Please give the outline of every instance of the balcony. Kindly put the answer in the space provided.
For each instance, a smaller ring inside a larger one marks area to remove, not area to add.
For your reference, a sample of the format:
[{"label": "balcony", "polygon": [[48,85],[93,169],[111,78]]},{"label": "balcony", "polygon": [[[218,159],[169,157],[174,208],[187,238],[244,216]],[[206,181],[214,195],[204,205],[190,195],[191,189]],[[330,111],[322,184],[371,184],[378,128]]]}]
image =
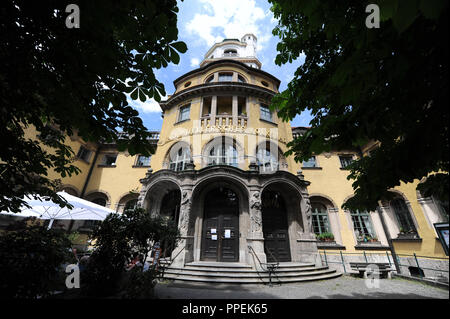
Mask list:
[{"label": "balcony", "polygon": [[247,127],[248,118],[245,116],[241,115],[236,117],[235,121],[233,121],[233,116],[231,115],[216,115],[214,119],[215,120],[212,120],[212,116],[208,114],[201,117],[201,127],[205,127],[210,126],[208,127],[217,126],[230,126]]}]

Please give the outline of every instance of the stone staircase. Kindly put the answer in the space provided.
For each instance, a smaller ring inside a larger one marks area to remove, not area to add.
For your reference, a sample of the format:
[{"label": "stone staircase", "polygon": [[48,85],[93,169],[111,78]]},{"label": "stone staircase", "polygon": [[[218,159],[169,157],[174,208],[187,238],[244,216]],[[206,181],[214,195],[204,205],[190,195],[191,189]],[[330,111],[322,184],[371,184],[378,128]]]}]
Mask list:
[{"label": "stone staircase", "polygon": [[[165,267],[163,279],[178,281],[204,283],[231,284],[265,284],[269,283],[269,276],[268,272],[254,270],[251,266],[238,263],[193,262],[186,264],[184,268],[179,268],[172,265]],[[272,276],[272,284],[299,282],[330,279],[341,276],[342,274],[325,266],[315,266],[314,264],[288,262],[281,263],[276,271]]]}]

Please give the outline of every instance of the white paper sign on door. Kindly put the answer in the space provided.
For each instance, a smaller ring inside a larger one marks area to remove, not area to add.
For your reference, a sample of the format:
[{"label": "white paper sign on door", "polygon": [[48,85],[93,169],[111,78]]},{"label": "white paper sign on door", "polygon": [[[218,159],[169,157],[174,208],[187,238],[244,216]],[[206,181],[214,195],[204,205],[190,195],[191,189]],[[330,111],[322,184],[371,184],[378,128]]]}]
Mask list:
[{"label": "white paper sign on door", "polygon": [[211,235],[211,240],[217,240],[217,235]]},{"label": "white paper sign on door", "polygon": [[231,238],[231,230],[229,229],[225,229],[225,238]]},{"label": "white paper sign on door", "polygon": [[214,228],[211,229],[211,234],[216,234],[216,229]]}]

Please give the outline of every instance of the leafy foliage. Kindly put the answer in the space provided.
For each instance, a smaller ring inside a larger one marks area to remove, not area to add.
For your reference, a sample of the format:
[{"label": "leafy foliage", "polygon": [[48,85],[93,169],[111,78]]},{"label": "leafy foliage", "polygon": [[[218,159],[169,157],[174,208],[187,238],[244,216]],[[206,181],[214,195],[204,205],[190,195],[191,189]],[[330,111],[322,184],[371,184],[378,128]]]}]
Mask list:
[{"label": "leafy foliage", "polygon": [[0,296],[3,298],[36,298],[49,296],[51,291],[63,287],[65,282],[65,271],[63,264],[74,263],[75,259],[71,251],[71,243],[63,230],[53,229],[48,230],[40,225],[32,225],[26,226],[24,222],[20,221],[13,226],[13,228],[0,235]]},{"label": "leafy foliage", "polygon": [[[77,134],[86,141],[116,141],[121,152],[126,149],[133,155],[138,153],[148,155],[155,150],[148,140],[149,135],[137,111],[128,104],[126,94],[143,102],[148,98],[153,98],[158,102],[165,93],[164,85],[155,78],[154,70],[179,62],[179,53],[185,53],[188,47],[178,40],[177,19],[177,0],[117,1],[77,1],[80,11],[80,28],[67,28],[65,22],[68,15],[65,11],[67,3],[55,0],[37,1],[14,0],[5,2],[0,10],[0,32],[2,39],[0,46],[0,111],[0,134],[2,141],[0,152],[0,210],[18,211],[20,206],[24,204],[23,195],[30,193],[38,194],[64,205],[68,204],[54,192],[56,183],[47,178],[48,170],[53,169],[63,177],[78,174],[80,170],[72,164],[74,151],[64,144],[64,136]],[[23,131],[29,127],[35,128],[40,137],[40,141],[30,140]],[[119,138],[119,132],[126,133]]]},{"label": "leafy foliage", "polygon": [[[132,210],[127,210],[122,214],[110,214],[91,235],[96,240],[95,249],[89,260],[85,274],[81,278],[81,283],[87,294],[102,295],[111,295],[120,288],[121,280],[125,273],[125,266],[130,260],[133,255],[136,254],[144,256],[143,263],[156,242],[168,242],[174,245],[178,242],[179,234],[176,224],[172,221],[168,221],[159,216],[153,217],[142,208],[136,208]],[[152,280],[148,276],[154,278],[151,271],[149,274],[131,276],[129,280],[140,278],[148,282]],[[136,292],[129,291],[130,295],[136,296]],[[134,286],[144,287],[140,284],[134,282]],[[147,291],[142,291],[145,296]]]},{"label": "leafy foliage", "polygon": [[305,63],[297,69],[293,80],[288,84],[288,88],[273,99],[271,107],[279,110],[279,115],[285,120],[290,120],[305,110],[309,110],[313,116],[310,130],[290,143],[287,155],[295,154],[296,161],[308,160],[312,155],[333,150],[360,150],[370,141],[380,141],[380,147],[349,166],[355,196],[346,202],[345,206],[350,209],[375,209],[378,200],[389,196],[388,189],[399,185],[400,181],[411,182],[432,173],[441,171],[445,177],[441,179],[442,184],[434,183],[432,193],[444,194],[448,187],[449,155],[448,123],[449,119],[448,104],[448,1],[441,0],[431,1],[420,0],[412,1],[370,1],[379,5],[381,18],[380,28],[367,29],[365,22],[369,14],[364,10],[369,3],[354,0],[342,2],[313,0],[309,1],[269,0],[273,4],[272,10],[279,23],[272,33],[280,38],[277,48],[276,64],[280,65],[295,60],[302,54],[306,55]]}]

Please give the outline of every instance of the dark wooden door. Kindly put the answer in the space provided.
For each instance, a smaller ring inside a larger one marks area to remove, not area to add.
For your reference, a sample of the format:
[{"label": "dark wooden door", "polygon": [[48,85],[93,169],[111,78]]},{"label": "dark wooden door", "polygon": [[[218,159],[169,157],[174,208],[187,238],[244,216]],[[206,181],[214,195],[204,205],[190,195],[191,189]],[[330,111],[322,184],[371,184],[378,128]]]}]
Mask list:
[{"label": "dark wooden door", "polygon": [[267,259],[268,262],[286,262],[291,261],[289,238],[288,232],[287,213],[283,199],[278,192],[265,191],[262,198],[263,202],[262,214],[263,222],[264,246]]},{"label": "dark wooden door", "polygon": [[235,193],[228,189],[225,188],[213,190],[206,195],[204,211],[204,218],[202,236],[202,240],[201,259],[207,261],[234,262],[239,261],[239,210],[238,199]]}]

